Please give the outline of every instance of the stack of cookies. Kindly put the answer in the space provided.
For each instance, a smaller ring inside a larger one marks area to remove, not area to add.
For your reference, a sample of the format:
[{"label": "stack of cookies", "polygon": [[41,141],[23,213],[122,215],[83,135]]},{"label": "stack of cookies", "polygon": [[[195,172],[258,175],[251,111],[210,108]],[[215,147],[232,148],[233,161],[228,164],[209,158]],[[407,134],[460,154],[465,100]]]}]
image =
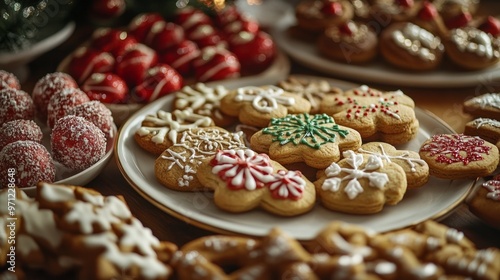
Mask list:
[{"label": "stack of cookies", "polygon": [[174,95],[172,107],[146,116],[134,136],[139,146],[155,156],[154,168],[157,180],[167,188],[178,191],[193,192],[206,191],[214,193],[214,204],[222,210],[233,213],[247,212],[259,208],[278,216],[297,216],[318,207],[324,207],[333,211],[352,214],[373,214],[382,211],[385,206],[399,204],[409,189],[418,189],[426,184],[430,176],[448,179],[468,179],[491,174],[498,165],[499,152],[497,147],[477,137],[455,134],[436,135],[424,142],[419,151],[401,150],[397,147],[416,138],[420,124],[416,117],[414,101],[401,91],[381,91],[365,85],[342,91],[325,80],[292,76],[274,85],[250,86],[228,89],[221,86],[210,87],[205,84],[188,85]]}]

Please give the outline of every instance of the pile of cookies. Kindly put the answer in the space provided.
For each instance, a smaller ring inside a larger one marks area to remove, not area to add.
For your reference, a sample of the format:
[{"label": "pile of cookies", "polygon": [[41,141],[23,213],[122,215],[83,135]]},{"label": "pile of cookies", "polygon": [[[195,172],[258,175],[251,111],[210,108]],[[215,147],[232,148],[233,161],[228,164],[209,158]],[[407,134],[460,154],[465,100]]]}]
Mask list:
[{"label": "pile of cookies", "polygon": [[455,65],[462,69],[475,70],[483,69],[496,65],[500,60],[500,20],[492,16],[478,16],[479,0],[456,1],[452,0],[343,0],[305,0],[299,2],[295,8],[296,24],[289,29],[291,36],[309,42],[315,42],[315,47],[321,55],[333,60],[346,63],[361,64],[367,63],[379,57],[394,67],[412,71],[429,71],[443,66],[446,57]]},{"label": "pile of cookies", "polygon": [[[0,210],[0,224],[4,230],[0,231],[0,266],[6,268],[0,275],[9,279],[28,279],[34,276],[41,279],[211,279],[450,279],[500,279],[500,251],[496,248],[479,249],[461,232],[430,220],[408,228],[384,233],[376,233],[369,229],[351,224],[335,221],[325,226],[312,240],[302,243],[276,227],[260,238],[223,235],[210,235],[193,240],[179,247],[170,242],[159,240],[131,214],[126,204],[120,196],[104,196],[94,190],[82,187],[42,183],[37,186],[36,198],[29,198],[19,189],[0,190],[0,200],[6,205],[12,190],[16,197],[16,212],[9,212],[6,207]],[[15,252],[15,261],[10,260],[11,252]]]},{"label": "pile of cookies", "polygon": [[[500,93],[486,93],[467,100],[463,104],[464,111],[474,117],[473,120],[467,123],[464,129],[464,134],[477,136],[495,145],[500,149]],[[497,214],[500,209],[500,169],[491,176],[486,177],[485,181],[473,196],[467,201],[469,208],[474,214],[488,223],[498,228],[500,227],[500,219]]]},{"label": "pile of cookies", "polygon": [[320,79],[305,79],[293,76],[274,85],[250,86],[228,89],[221,86],[211,87],[201,83],[185,87],[174,95],[171,107],[146,116],[134,134],[135,143],[155,157],[154,167],[156,179],[169,189],[188,192],[213,191],[215,205],[224,211],[239,213],[258,208],[280,216],[295,216],[308,212],[319,204],[333,211],[355,214],[371,214],[380,212],[386,205],[396,205],[403,199],[407,190],[423,187],[431,176],[448,179],[471,179],[492,174],[499,163],[499,148],[478,137],[461,134],[444,134],[434,135],[425,141],[418,151],[401,150],[396,147],[417,137],[419,125],[412,99],[400,91],[383,92],[365,85],[343,91]]}]

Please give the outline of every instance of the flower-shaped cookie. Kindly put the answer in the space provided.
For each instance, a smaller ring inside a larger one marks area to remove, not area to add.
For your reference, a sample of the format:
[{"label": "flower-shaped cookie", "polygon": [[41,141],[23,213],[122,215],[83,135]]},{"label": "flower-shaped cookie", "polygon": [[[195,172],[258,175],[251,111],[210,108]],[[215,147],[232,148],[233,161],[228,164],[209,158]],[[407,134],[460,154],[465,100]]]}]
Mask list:
[{"label": "flower-shaped cookie", "polygon": [[221,112],[220,107],[220,101],[229,91],[222,85],[211,87],[203,83],[198,83],[191,86],[184,86],[182,89],[175,93],[175,97],[173,103],[173,108],[176,110],[184,110],[189,108],[196,114],[211,117],[217,126],[225,127],[234,123],[236,119]]},{"label": "flower-shaped cookie", "polygon": [[220,150],[245,148],[244,136],[242,132],[236,133],[231,133],[220,127],[210,127],[206,128],[200,128],[190,129],[182,132],[180,140],[175,144],[165,150],[155,161],[155,175],[159,182],[170,189],[182,191],[197,191],[206,189],[200,183],[196,175],[198,167],[203,160],[214,155]]},{"label": "flower-shaped cookie", "polygon": [[347,91],[341,95],[327,96],[322,100],[320,112],[333,116],[337,124],[352,128],[358,131],[364,141],[373,141],[380,140],[394,145],[406,143],[415,137],[418,131],[419,123],[415,115],[413,100],[399,91],[383,93],[379,91],[362,85],[361,87]]},{"label": "flower-shaped cookie", "polygon": [[403,169],[395,163],[391,162],[384,163],[380,157],[372,155],[361,154],[357,154],[353,151],[349,150],[343,153],[344,158],[337,163],[332,163],[319,178],[314,184],[319,197],[323,205],[327,208],[332,210],[346,213],[361,214],[370,214],[380,212],[383,208],[385,204],[394,205],[401,201],[407,189],[406,175]]},{"label": "flower-shaped cookie", "polygon": [[249,149],[235,149],[231,150],[221,150],[216,155],[205,160],[198,168],[197,176],[202,185],[214,190],[214,201],[217,206],[225,211],[237,213],[247,211],[259,207],[269,212],[282,216],[295,216],[311,210],[314,205],[316,196],[314,185],[299,171],[286,170],[282,165],[269,159],[266,154],[259,154]]},{"label": "flower-shaped cookie", "polygon": [[291,114],[306,113],[310,111],[311,105],[306,99],[301,97],[296,94],[292,94],[278,87],[269,85],[270,86],[254,87],[256,86],[241,87],[228,93],[221,101],[221,111],[228,115],[238,117],[241,123],[252,126],[259,127],[266,127],[272,118],[279,118]]},{"label": "flower-shaped cookie", "polygon": [[196,114],[190,109],[184,110],[175,110],[173,113],[160,110],[155,114],[146,116],[142,123],[140,128],[135,133],[134,138],[140,147],[153,154],[159,155],[166,149],[176,143],[177,143],[180,132],[190,129],[201,127],[207,127],[214,126],[213,120],[209,117]]},{"label": "flower-shaped cookie", "polygon": [[253,150],[269,154],[270,158],[282,164],[289,164],[299,162],[304,162],[309,166],[320,169],[326,168],[330,163],[340,160],[342,151],[349,150],[354,150],[360,147],[361,143],[361,137],[358,132],[350,128],[337,125],[331,116],[324,114],[309,115],[305,113],[303,114],[288,115],[282,118],[273,118],[269,126],[253,134],[250,141]]},{"label": "flower-shaped cookie", "polygon": [[429,175],[429,167],[425,161],[421,159],[417,152],[408,150],[398,150],[392,145],[382,142],[370,142],[362,145],[357,151],[359,153],[373,155],[381,158],[385,162],[393,162],[402,167],[406,174],[408,188],[416,188],[424,185],[428,181]]}]

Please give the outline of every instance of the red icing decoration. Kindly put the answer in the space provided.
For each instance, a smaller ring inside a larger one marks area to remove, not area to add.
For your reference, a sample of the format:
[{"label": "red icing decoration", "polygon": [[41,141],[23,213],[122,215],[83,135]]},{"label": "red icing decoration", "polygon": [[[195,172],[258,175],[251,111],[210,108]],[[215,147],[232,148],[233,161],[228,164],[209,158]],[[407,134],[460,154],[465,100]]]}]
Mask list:
[{"label": "red icing decoration", "polygon": [[328,15],[341,15],[343,11],[342,3],[338,2],[325,1],[321,9],[321,12]]},{"label": "red icing decoration", "polygon": [[450,164],[458,162],[461,162],[466,165],[474,161],[478,161],[483,159],[483,154],[488,154],[491,148],[485,145],[485,141],[478,137],[461,134],[441,134],[437,135],[433,135],[429,143],[422,146],[421,151],[429,152],[431,156],[436,156],[436,161],[440,163]]},{"label": "red icing decoration", "polygon": [[427,21],[435,19],[438,15],[438,12],[435,6],[431,3],[427,1],[426,0],[423,4],[422,8],[419,10],[418,14],[418,18]]},{"label": "red icing decoration", "polygon": [[[279,170],[277,173],[273,174],[273,178],[267,185],[269,186],[271,194],[273,198],[282,199],[287,199],[298,200],[303,196],[304,188],[303,181],[298,181],[301,180],[302,173],[299,171],[293,171]],[[286,188],[285,194],[281,193],[280,192],[282,188]]]},{"label": "red icing decoration", "polygon": [[497,19],[497,18],[490,16],[488,16],[487,20],[479,26],[479,29],[483,31],[492,35],[492,36],[497,37],[499,34],[500,36],[500,20]]},{"label": "red icing decoration", "polygon": [[448,28],[450,29],[454,29],[464,27],[468,25],[472,20],[472,16],[469,12],[465,11],[462,11],[462,12],[453,18],[452,18],[445,23]]}]

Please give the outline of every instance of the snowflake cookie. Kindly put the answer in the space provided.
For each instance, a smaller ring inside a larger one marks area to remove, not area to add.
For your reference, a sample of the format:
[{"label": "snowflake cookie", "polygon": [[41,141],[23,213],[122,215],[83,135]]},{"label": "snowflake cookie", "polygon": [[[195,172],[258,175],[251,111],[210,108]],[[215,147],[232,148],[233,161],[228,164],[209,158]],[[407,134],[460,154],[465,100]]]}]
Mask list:
[{"label": "snowflake cookie", "polygon": [[190,129],[182,132],[180,139],[177,143],[168,148],[156,159],[154,168],[156,177],[160,183],[170,189],[181,191],[196,191],[205,190],[197,178],[196,173],[198,167],[203,160],[216,154],[218,150],[236,149],[245,148],[244,136],[242,132],[236,133],[231,133],[220,127],[211,127],[207,128],[200,128]]},{"label": "snowflake cookie", "polygon": [[342,151],[349,150],[353,150],[359,148],[361,144],[361,137],[357,131],[346,127],[337,125],[332,117],[325,114],[310,115],[305,113],[303,114],[291,114],[281,118],[273,118],[268,127],[264,128],[252,135],[250,141],[252,149],[258,152],[267,153],[270,158],[282,164],[289,164],[299,162],[304,162],[309,166],[319,169],[324,169],[332,162],[340,160]]},{"label": "snowflake cookie", "polygon": [[248,149],[234,149],[232,150],[220,150],[213,156],[202,162],[198,168],[197,176],[202,185],[214,191],[214,202],[222,210],[235,213],[245,212],[257,208],[261,208],[271,213],[283,216],[295,216],[307,212],[312,209],[315,203],[316,195],[314,185],[299,171],[288,170],[277,162],[270,160],[266,154],[260,154]]},{"label": "snowflake cookie", "polygon": [[418,131],[419,123],[416,117],[414,109],[414,101],[400,91],[388,92],[382,92],[367,86],[362,86],[346,91],[340,95],[330,95],[324,98],[320,108],[320,112],[333,116],[337,124],[352,128],[359,132],[364,142],[371,141],[381,141],[395,145],[405,143],[416,137]]},{"label": "snowflake cookie", "polygon": [[231,91],[221,100],[221,111],[226,114],[231,116],[238,117],[242,124],[258,127],[266,127],[272,118],[279,118],[291,114],[306,113],[310,111],[311,105],[308,100],[295,94],[290,93],[276,86],[269,85],[260,87],[254,86],[241,87]]},{"label": "snowflake cookie", "polygon": [[499,162],[499,149],[494,145],[484,140],[477,136],[472,136],[461,134],[439,134],[433,136],[422,143],[419,151],[420,157],[428,163],[431,175],[441,178],[448,179],[471,179],[486,176],[490,174],[496,169]]},{"label": "snowflake cookie", "polygon": [[482,183],[480,187],[476,191],[471,199],[467,201],[470,211],[483,220],[499,229],[500,229],[500,216],[497,214],[500,213],[500,172],[492,178]]},{"label": "snowflake cookie", "polygon": [[500,120],[500,93],[487,93],[467,100],[464,102],[463,107],[464,111],[476,117],[490,118],[493,119]]},{"label": "snowflake cookie", "polygon": [[147,115],[142,122],[140,127],[135,133],[134,138],[141,148],[155,155],[159,155],[167,148],[177,143],[180,133],[189,129],[201,127],[209,127],[214,126],[213,120],[209,117],[193,113],[192,109],[189,108],[185,110],[175,110],[172,112],[167,112],[159,109],[155,115]]},{"label": "snowflake cookie", "polygon": [[407,189],[407,184],[405,172],[398,164],[391,162],[384,162],[379,156],[364,154],[356,154],[353,150],[348,150],[343,153],[344,158],[337,163],[333,163],[318,175],[318,180],[314,182],[318,196],[325,207],[331,210],[345,213],[360,214],[370,214],[379,212],[383,209],[384,205],[395,205],[402,199]]},{"label": "snowflake cookie", "polygon": [[422,160],[417,152],[408,150],[399,150],[389,144],[382,142],[370,142],[362,145],[357,151],[359,153],[373,155],[381,158],[385,162],[392,162],[397,164],[402,167],[406,174],[407,182],[407,188],[411,189],[423,186],[429,180],[429,165],[423,160]]}]

